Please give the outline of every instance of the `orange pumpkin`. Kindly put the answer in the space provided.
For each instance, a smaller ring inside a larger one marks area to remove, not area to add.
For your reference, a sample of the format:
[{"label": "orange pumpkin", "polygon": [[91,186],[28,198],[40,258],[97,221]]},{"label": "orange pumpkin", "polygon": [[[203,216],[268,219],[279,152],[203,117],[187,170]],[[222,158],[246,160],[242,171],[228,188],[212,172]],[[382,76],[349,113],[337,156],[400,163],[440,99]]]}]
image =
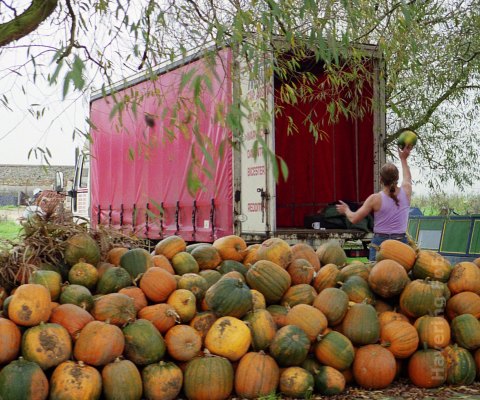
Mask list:
[{"label": "orange pumpkin", "polygon": [[199,332],[200,336],[204,339],[207,333],[215,321],[216,321],[217,317],[214,312],[210,311],[202,311],[204,312],[197,313],[194,318],[190,321],[189,325]]},{"label": "orange pumpkin", "polygon": [[137,312],[148,305],[148,302],[144,293],[141,289],[141,288],[134,286],[128,286],[130,287],[126,287],[119,290],[118,293],[126,295],[132,299],[134,303],[134,305],[136,312]]},{"label": "orange pumpkin", "polygon": [[115,293],[110,293],[97,298],[94,302],[94,306],[91,313],[94,318],[99,321],[108,321],[112,324],[119,326],[122,326],[136,318],[136,312],[133,299],[125,294]]},{"label": "orange pumpkin", "polygon": [[293,258],[293,253],[290,246],[287,242],[280,238],[273,237],[266,240],[261,244],[257,251],[257,260],[267,260],[273,262],[283,268],[286,269],[292,260]]},{"label": "orange pumpkin", "polygon": [[4,318],[0,318],[0,364],[6,364],[12,361],[17,358],[20,349],[21,339],[21,333],[19,328],[13,322],[9,320]]},{"label": "orange pumpkin", "polygon": [[410,280],[404,267],[396,261],[386,259],[376,263],[371,270],[369,274],[368,281],[370,288],[377,294],[384,298],[390,298],[400,294]]},{"label": "orange pumpkin", "polygon": [[32,326],[37,325],[41,322],[45,322],[49,319],[51,311],[50,305],[51,301],[50,291],[45,286],[37,284],[25,284],[18,287],[8,305],[8,315],[10,320],[21,326]]},{"label": "orange pumpkin", "polygon": [[50,379],[50,400],[59,400],[67,398],[72,400],[93,399],[99,399],[102,392],[102,379],[100,374],[96,368],[87,365],[82,362],[66,361],[56,367]]},{"label": "orange pumpkin", "polygon": [[368,389],[383,389],[389,386],[394,380],[396,373],[396,363],[395,358],[392,353],[380,345],[376,344],[372,344],[361,347],[357,350],[353,364],[353,374],[356,382],[362,387]]},{"label": "orange pumpkin", "polygon": [[451,337],[451,329],[447,320],[441,316],[430,316],[426,315],[419,318],[415,321],[414,326],[416,328],[419,335],[419,339],[420,343],[429,347],[429,348],[440,349],[449,345]]},{"label": "orange pumpkin", "polygon": [[313,267],[310,262],[304,259],[294,259],[287,268],[287,272],[291,275],[292,285],[303,284],[309,284],[312,282],[315,272]]},{"label": "orange pumpkin", "polygon": [[72,304],[62,304],[55,308],[52,312],[49,321],[53,323],[59,324],[65,328],[69,333],[72,339],[75,341],[83,327],[88,323],[94,320],[94,318],[89,312],[82,308],[76,305]]},{"label": "orange pumpkin", "polygon": [[174,270],[172,265],[168,259],[168,258],[163,255],[155,255],[153,256],[152,257],[152,266],[161,268],[165,270],[173,275],[175,274],[175,270]]},{"label": "orange pumpkin", "polygon": [[405,243],[395,240],[390,239],[381,243],[379,250],[377,250],[377,261],[388,259],[393,260],[397,262],[408,272],[413,268],[417,256],[416,252],[412,247]]},{"label": "orange pumpkin", "polygon": [[125,254],[128,250],[128,248],[122,247],[116,247],[111,249],[107,252],[106,259],[107,262],[116,266],[120,266],[120,259],[124,253]]},{"label": "orange pumpkin", "polygon": [[385,311],[378,314],[379,321],[380,325],[380,328],[394,321],[402,321],[409,322],[409,319],[404,315],[400,313],[393,311]]},{"label": "orange pumpkin", "polygon": [[195,329],[188,325],[176,325],[168,330],[165,336],[165,342],[169,355],[174,359],[180,361],[189,361],[200,354],[202,346],[202,335]]},{"label": "orange pumpkin", "polygon": [[156,244],[154,251],[155,255],[164,255],[167,259],[171,260],[177,253],[186,251],[186,244],[183,238],[179,236],[173,235],[175,236],[170,236],[163,239]]},{"label": "orange pumpkin", "polygon": [[286,323],[289,325],[294,325],[300,327],[307,335],[310,341],[312,342],[327,328],[328,322],[324,314],[318,309],[312,306],[305,304],[297,304],[288,311],[286,318]]},{"label": "orange pumpkin", "polygon": [[93,366],[102,366],[111,362],[122,355],[125,345],[125,338],[120,328],[114,325],[99,321],[92,321],[85,326],[80,333],[75,343],[73,352],[75,359],[86,363]]},{"label": "orange pumpkin", "polygon": [[417,350],[419,342],[419,337],[416,328],[408,322],[404,321],[393,321],[381,327],[380,334],[381,345],[385,347],[397,358],[407,358],[413,354]]},{"label": "orange pumpkin", "polygon": [[320,261],[318,256],[313,248],[309,245],[305,243],[297,243],[291,247],[293,258],[293,260],[300,259],[304,259],[308,261],[314,269],[316,273],[320,268]]},{"label": "orange pumpkin", "polygon": [[448,287],[452,295],[457,294],[461,292],[472,292],[480,294],[480,269],[472,262],[460,262],[454,266],[448,281]]},{"label": "orange pumpkin", "polygon": [[167,300],[167,304],[171,305],[176,311],[180,318],[181,322],[186,323],[190,321],[195,316],[197,308],[196,307],[196,300],[195,296],[191,291],[184,289],[177,289],[171,293]]},{"label": "orange pumpkin", "polygon": [[213,245],[218,251],[220,255],[223,260],[232,260],[242,262],[245,256],[246,252],[247,246],[243,238],[236,235],[228,235],[217,239],[214,241]]},{"label": "orange pumpkin", "polygon": [[232,361],[237,361],[246,353],[250,346],[251,342],[251,334],[249,329],[244,322],[234,317],[226,316],[220,318],[212,325],[205,338],[205,346],[211,353],[222,356]]},{"label": "orange pumpkin", "polygon": [[162,268],[156,267],[151,267],[143,274],[140,280],[139,286],[145,294],[146,297],[151,301],[157,303],[164,302],[177,287],[177,282],[173,275]]},{"label": "orange pumpkin", "polygon": [[464,314],[470,314],[474,315],[477,319],[480,318],[480,296],[474,292],[464,291],[466,292],[461,292],[453,296],[447,301],[446,310],[446,314],[449,319],[453,320],[456,316]]},{"label": "orange pumpkin", "polygon": [[162,304],[157,304],[148,306],[141,309],[138,313],[138,318],[145,319],[151,321],[160,333],[164,334],[172,327],[177,323],[180,323],[180,317],[173,306],[165,303],[160,303]]},{"label": "orange pumpkin", "polygon": [[413,354],[410,359],[408,365],[408,375],[413,384],[421,388],[433,388],[441,386],[447,380],[447,362],[441,351],[431,349],[424,350],[420,350]]},{"label": "orange pumpkin", "polygon": [[279,382],[280,372],[278,365],[272,357],[262,352],[249,352],[242,357],[239,362],[235,372],[235,377],[234,381],[236,394],[242,398],[253,399],[269,395],[275,392]]},{"label": "orange pumpkin", "polygon": [[253,244],[248,246],[245,252],[245,256],[243,260],[243,264],[248,268],[252,265],[256,263],[258,260],[257,253],[258,249],[260,246],[260,244]]},{"label": "orange pumpkin", "polygon": [[340,278],[340,271],[336,264],[330,263],[332,264],[327,264],[321,267],[318,272],[314,279],[313,286],[318,293],[327,288],[335,287]]}]

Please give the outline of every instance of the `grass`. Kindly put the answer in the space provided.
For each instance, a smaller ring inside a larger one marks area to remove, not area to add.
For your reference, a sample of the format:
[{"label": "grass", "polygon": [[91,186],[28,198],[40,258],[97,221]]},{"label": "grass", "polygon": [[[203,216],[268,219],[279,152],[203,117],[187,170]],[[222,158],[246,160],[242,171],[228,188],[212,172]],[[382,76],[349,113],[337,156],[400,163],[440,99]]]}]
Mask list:
[{"label": "grass", "polygon": [[1,221],[0,224],[0,239],[12,240],[13,241],[17,239],[22,226],[12,221]]}]

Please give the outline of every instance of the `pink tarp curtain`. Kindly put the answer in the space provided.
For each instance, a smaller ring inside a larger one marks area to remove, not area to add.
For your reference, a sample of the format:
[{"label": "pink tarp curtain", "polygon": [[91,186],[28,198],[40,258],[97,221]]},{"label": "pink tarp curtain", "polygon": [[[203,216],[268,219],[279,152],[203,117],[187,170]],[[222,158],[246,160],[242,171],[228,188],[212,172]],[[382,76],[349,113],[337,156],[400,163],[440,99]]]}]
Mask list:
[{"label": "pink tarp curtain", "polygon": [[[278,95],[278,83],[276,89],[276,105],[283,108],[283,113],[276,116],[275,140],[276,153],[287,162],[290,178],[285,182],[282,178],[277,185],[277,227],[296,228],[303,227],[305,216],[318,213],[326,204],[339,200],[358,202],[365,200],[373,190],[373,115],[369,111],[363,119],[357,121],[341,117],[336,124],[328,124],[327,102],[316,99],[311,101],[303,99],[299,104],[293,106],[282,102]],[[326,134],[326,138],[316,142],[305,121],[305,110],[314,109],[313,122],[318,123]],[[371,109],[370,103],[373,96],[373,89],[368,86],[363,89],[366,108]],[[287,129],[289,122],[288,117],[292,118],[299,131],[288,136]],[[318,84],[325,81],[321,79]]]},{"label": "pink tarp curtain", "polygon": [[[156,239],[175,234],[182,236],[187,241],[212,241],[216,238],[231,234],[233,225],[232,153],[231,146],[225,143],[229,137],[229,131],[214,120],[218,106],[227,110],[231,104],[232,90],[230,67],[232,59],[230,49],[220,51],[213,69],[205,65],[202,59],[161,75],[154,81],[145,81],[122,91],[117,98],[134,97],[134,91],[139,99],[135,113],[131,107],[110,119],[111,111],[115,104],[111,96],[94,101],[91,106],[92,133],[91,158],[92,224],[108,225],[145,237]],[[203,188],[193,197],[189,194],[187,186],[188,169],[192,159],[192,150],[196,154],[198,162],[197,173],[202,167],[207,169],[213,174],[211,179],[199,172]],[[203,75],[208,76],[211,82],[211,90],[205,90],[201,96],[204,111],[194,101],[192,86],[195,78]],[[198,122],[198,132],[206,139],[205,148],[212,159],[210,163],[201,151],[193,131],[195,122]],[[196,70],[186,85],[180,90],[186,74]],[[151,116],[155,122],[153,128],[147,125],[145,115]],[[222,157],[219,153],[223,144],[225,150]],[[187,129],[179,129],[178,124],[183,125]],[[164,212],[162,219],[160,209]]]}]

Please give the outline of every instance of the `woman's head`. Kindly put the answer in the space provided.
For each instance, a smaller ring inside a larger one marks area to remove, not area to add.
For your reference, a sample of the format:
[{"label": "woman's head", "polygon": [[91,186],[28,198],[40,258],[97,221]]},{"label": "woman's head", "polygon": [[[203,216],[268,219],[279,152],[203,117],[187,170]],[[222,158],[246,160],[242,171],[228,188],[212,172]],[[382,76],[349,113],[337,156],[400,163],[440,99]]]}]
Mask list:
[{"label": "woman's head", "polygon": [[399,173],[398,169],[394,164],[390,163],[385,163],[387,164],[383,165],[380,171],[380,176],[382,184],[389,189],[389,195],[394,201],[397,206],[399,205],[399,201],[395,193],[397,185],[399,178]]},{"label": "woman's head", "polygon": [[387,164],[383,165],[380,171],[380,176],[382,184],[386,186],[390,186],[397,185],[399,178],[399,172],[397,167],[392,163],[385,163]]}]

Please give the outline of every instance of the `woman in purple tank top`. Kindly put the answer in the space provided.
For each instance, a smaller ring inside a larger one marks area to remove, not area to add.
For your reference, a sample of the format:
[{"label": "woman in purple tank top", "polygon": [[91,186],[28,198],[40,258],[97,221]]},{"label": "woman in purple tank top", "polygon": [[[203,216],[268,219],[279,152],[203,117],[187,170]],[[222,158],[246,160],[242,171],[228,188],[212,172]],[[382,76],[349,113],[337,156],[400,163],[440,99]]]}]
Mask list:
[{"label": "woman in purple tank top", "polygon": [[370,244],[375,246],[370,246],[369,261],[375,261],[376,255],[376,248],[384,241],[388,239],[394,239],[407,243],[407,239],[406,235],[412,190],[411,174],[407,159],[412,149],[412,146],[407,146],[402,149],[398,148],[398,152],[401,162],[403,177],[402,183],[398,187],[399,173],[397,168],[394,164],[390,163],[385,164],[381,169],[380,174],[380,178],[383,188],[380,192],[370,195],[359,209],[353,213],[347,204],[342,201],[336,207],[338,212],[345,215],[354,224],[359,222],[373,211],[374,217],[374,236]]}]

